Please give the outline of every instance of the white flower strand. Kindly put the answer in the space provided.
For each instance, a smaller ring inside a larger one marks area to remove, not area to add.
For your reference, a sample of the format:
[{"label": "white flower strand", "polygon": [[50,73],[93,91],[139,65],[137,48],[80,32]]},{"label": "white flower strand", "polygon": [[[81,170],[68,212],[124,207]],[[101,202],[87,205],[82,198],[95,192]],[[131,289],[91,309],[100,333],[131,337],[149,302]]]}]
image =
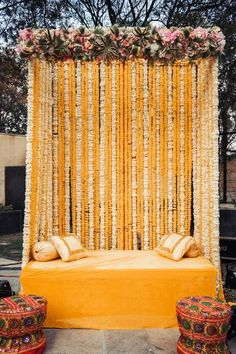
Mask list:
[{"label": "white flower strand", "polygon": [[201,180],[202,188],[201,192],[202,194],[202,207],[201,211],[202,223],[202,241],[204,256],[208,259],[210,259],[209,234],[208,211],[208,192],[209,194],[208,185],[208,178],[209,180],[208,171],[208,163],[209,159],[208,144],[208,129],[207,125],[210,118],[208,115],[208,107],[209,102],[207,102],[208,92],[209,87],[208,86],[208,78],[209,80],[208,71],[208,60],[202,60],[202,80],[201,78],[202,86],[202,107],[201,122],[202,144],[201,151],[202,149],[202,176]]},{"label": "white flower strand", "polygon": [[77,236],[81,242],[81,149],[82,131],[82,127],[81,104],[81,61],[77,61],[76,72],[76,219],[77,217],[76,224]]},{"label": "white flower strand", "polygon": [[112,82],[111,86],[112,94],[111,103],[112,109],[111,107],[112,113],[112,126],[111,124],[112,131],[111,135],[112,153],[111,161],[112,165],[112,207],[111,205],[112,211],[112,248],[114,251],[117,247],[117,195],[116,184],[117,184],[116,173],[117,156],[116,145],[117,139],[116,134],[117,128],[116,105],[116,62],[112,61]]},{"label": "white flower strand", "polygon": [[52,139],[53,169],[53,235],[58,235],[59,233],[59,204],[58,195],[59,191],[58,180],[58,117],[57,112],[58,106],[57,108],[58,100],[58,87],[57,67],[57,63],[56,63],[54,64],[53,65],[53,90],[52,123],[52,135],[53,133]]},{"label": "white flower strand", "polygon": [[[39,61],[38,64],[38,69],[39,73],[38,80],[38,91],[39,89],[38,96],[38,115],[37,119],[38,123],[37,138],[34,135],[34,140],[37,139],[37,150],[36,156],[33,158],[37,159],[37,174],[36,178],[37,182],[37,187],[35,191],[35,214],[34,237],[34,242],[40,241],[41,237],[40,229],[41,215],[41,210],[39,213],[39,208],[42,203],[40,199],[42,191],[42,171],[43,149],[44,145],[42,142],[43,136],[42,138],[43,130],[43,118],[44,118],[42,114],[43,106],[42,100],[44,91],[41,86],[45,78],[44,75],[45,73],[43,69],[43,62]],[[34,120],[34,126],[36,123]]]},{"label": "white flower strand", "polygon": [[160,65],[157,64],[156,67],[156,218],[157,222],[156,231],[156,240],[157,244],[159,244],[160,236],[160,207],[161,209],[160,200]]},{"label": "white flower strand", "polygon": [[180,70],[180,172],[181,170],[180,177],[180,191],[179,189],[180,197],[180,228],[179,232],[184,235],[185,233],[185,191],[184,178],[185,148],[184,143],[185,145],[184,139],[185,135],[184,126],[184,114],[185,110],[184,93],[185,88],[184,87],[184,67],[185,66],[181,65]]},{"label": "white flower strand", "polygon": [[218,129],[218,61],[219,60],[215,59],[212,66],[212,81],[211,79],[212,87],[212,100],[213,104],[212,109],[212,130],[211,134],[212,138],[212,156],[210,157],[210,161],[212,165],[212,198],[211,202],[212,210],[211,214],[212,216],[212,225],[211,227],[212,231],[212,235],[211,256],[213,264],[217,267],[218,272],[217,279],[217,290],[220,290],[221,283],[220,276],[220,266],[219,243],[219,191],[218,187],[219,179],[219,174],[218,151],[218,138],[219,134]]},{"label": "white flower strand", "polygon": [[93,88],[92,69],[92,64],[93,63],[89,62],[88,67],[88,198],[89,220],[89,236],[88,245],[89,249],[94,249],[94,182],[93,159],[93,97],[92,93]]},{"label": "white flower strand", "polygon": [[132,135],[132,231],[133,245],[133,249],[137,250],[137,170],[136,151],[137,147],[136,146],[136,132],[137,128],[136,115],[136,79],[135,81],[136,75],[136,66],[134,62],[132,62],[131,73],[132,76],[131,81],[132,86],[131,89],[131,113]]},{"label": "white flower strand", "polygon": [[193,207],[194,229],[194,237],[197,243],[199,243],[199,191],[200,193],[199,186],[199,161],[197,157],[198,146],[197,143],[197,136],[199,128],[198,127],[198,119],[196,107],[197,107],[196,96],[197,98],[196,65],[192,63],[192,120],[192,153],[193,175]]},{"label": "white flower strand", "polygon": [[39,235],[39,241],[44,240],[44,233],[46,218],[46,184],[47,174],[46,167],[47,155],[48,141],[47,143],[48,118],[46,108],[47,87],[46,82],[47,82],[46,67],[46,62],[42,61],[40,64],[40,91],[39,98],[40,96],[39,123],[38,136],[39,136],[38,151],[38,171],[40,171],[37,176],[37,186],[36,215],[36,222],[35,243],[37,240],[37,235]]},{"label": "white flower strand", "polygon": [[148,62],[144,61],[143,68],[143,123],[144,129],[143,133],[144,137],[144,170],[143,187],[144,209],[144,250],[147,250],[149,247],[149,187],[148,164],[148,155],[149,133],[149,126],[148,103],[148,84],[147,63]]},{"label": "white flower strand", "polygon": [[100,249],[105,249],[105,152],[104,148],[105,144],[105,102],[105,64],[101,61],[100,68],[100,165],[99,172],[100,194]]},{"label": "white flower strand", "polygon": [[64,112],[65,126],[65,147],[64,145],[65,153],[65,230],[66,234],[70,233],[70,124],[69,103],[69,73],[68,64],[64,62],[64,73],[65,77],[64,86]]},{"label": "white flower strand", "polygon": [[172,166],[173,162],[173,128],[172,107],[172,67],[169,63],[168,68],[168,121],[168,132],[167,130],[168,138],[168,147],[167,145],[168,153],[168,233],[172,233],[173,209],[173,170]]},{"label": "white flower strand", "polygon": [[29,60],[28,67],[28,110],[27,114],[28,118],[27,127],[27,135],[26,139],[27,143],[26,158],[26,179],[25,202],[24,226],[23,237],[23,246],[22,265],[23,268],[27,264],[29,260],[30,246],[30,225],[31,209],[30,211],[31,203],[31,198],[32,188],[31,184],[32,172],[32,153],[33,131],[33,104],[34,96],[33,98],[34,90],[34,74],[33,67],[34,63]]}]

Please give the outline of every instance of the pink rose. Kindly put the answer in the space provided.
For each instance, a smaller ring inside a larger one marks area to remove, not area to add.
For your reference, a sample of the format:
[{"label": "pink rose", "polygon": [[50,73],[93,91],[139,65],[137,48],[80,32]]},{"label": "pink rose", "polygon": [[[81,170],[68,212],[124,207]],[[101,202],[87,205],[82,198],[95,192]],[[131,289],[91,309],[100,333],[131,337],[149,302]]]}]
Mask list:
[{"label": "pink rose", "polygon": [[181,35],[181,31],[179,30],[175,30],[175,31],[171,33],[170,38],[171,43],[175,43],[173,42]]},{"label": "pink rose", "polygon": [[62,32],[58,29],[56,29],[54,33],[56,37],[60,37],[61,33]]},{"label": "pink rose", "polygon": [[124,39],[123,41],[123,45],[124,47],[128,47],[130,44],[128,37],[127,39]]},{"label": "pink rose", "polygon": [[70,31],[68,37],[68,39],[72,42],[76,41],[77,40],[79,35],[78,32],[79,31],[74,30],[72,31]]},{"label": "pink rose", "polygon": [[113,41],[117,40],[116,39],[116,35],[114,33],[110,33],[110,39]]},{"label": "pink rose", "polygon": [[16,53],[19,54],[23,51],[23,47],[22,49],[21,45],[18,45],[16,48]]},{"label": "pink rose", "polygon": [[190,35],[190,37],[194,39],[196,38],[204,40],[206,40],[208,36],[208,30],[206,29],[200,28],[202,27],[196,27],[198,28],[194,29]]},{"label": "pink rose", "polygon": [[160,28],[158,32],[159,34],[159,35],[164,43],[170,42],[171,38],[171,32],[170,30],[165,28],[161,28],[161,30]]},{"label": "pink rose", "polygon": [[86,41],[85,41],[83,45],[83,49],[86,51],[88,51],[92,46],[90,42]]},{"label": "pink rose", "polygon": [[19,31],[19,35],[20,39],[21,39],[27,42],[33,39],[34,37],[33,31],[30,29],[25,28],[25,29]]}]

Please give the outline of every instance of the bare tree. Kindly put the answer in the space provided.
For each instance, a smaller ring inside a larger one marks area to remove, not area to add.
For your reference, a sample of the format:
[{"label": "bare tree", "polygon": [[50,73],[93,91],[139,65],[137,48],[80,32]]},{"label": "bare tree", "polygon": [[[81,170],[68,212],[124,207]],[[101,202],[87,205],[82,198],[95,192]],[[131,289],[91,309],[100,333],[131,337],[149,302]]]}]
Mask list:
[{"label": "bare tree", "polygon": [[[236,107],[236,45],[236,0],[231,0],[0,0],[0,39],[3,45],[16,43],[17,32],[20,28],[29,27],[46,27],[50,28],[63,27],[80,27],[109,26],[115,24],[122,26],[145,26],[152,22],[162,26],[179,26],[211,26],[216,25],[222,28],[227,40],[225,54],[220,60],[219,91],[220,123],[221,141],[221,156],[225,170],[224,200],[226,200],[227,177],[226,168],[227,153],[228,149],[234,147],[236,134],[232,132],[228,135]],[[16,103],[14,91],[7,90],[5,94],[0,94],[0,121],[9,121],[10,128],[10,122],[17,122],[17,104],[15,104],[15,110],[6,114],[4,106],[5,95]],[[24,77],[16,83],[14,79],[16,64],[12,62],[12,82],[23,87],[22,94],[26,93],[26,83]],[[1,82],[4,82],[5,63],[7,57],[0,53],[2,57],[1,68]],[[4,130],[7,125],[1,125],[0,129]],[[22,98],[18,106],[21,111]],[[6,76],[5,81],[9,83],[9,77]],[[11,70],[8,63],[8,70]]]}]

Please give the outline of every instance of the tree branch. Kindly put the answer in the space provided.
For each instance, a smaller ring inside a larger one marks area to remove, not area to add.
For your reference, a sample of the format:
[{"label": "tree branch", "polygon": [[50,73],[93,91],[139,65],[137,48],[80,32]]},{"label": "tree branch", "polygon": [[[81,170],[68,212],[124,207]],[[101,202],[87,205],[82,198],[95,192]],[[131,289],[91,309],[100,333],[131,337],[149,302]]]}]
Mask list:
[{"label": "tree branch", "polygon": [[78,17],[78,18],[81,23],[82,24],[86,27],[89,27],[87,22],[86,21],[85,16],[84,18],[79,10],[78,12],[78,9],[70,2],[72,1],[66,0],[67,5],[75,12]]},{"label": "tree branch", "polygon": [[145,26],[151,13],[153,9],[154,3],[155,5],[156,0],[153,0],[149,7],[149,10],[146,6],[146,15],[142,24],[142,26]]},{"label": "tree branch", "polygon": [[0,7],[0,11],[3,11],[10,8],[20,4],[23,3],[27,2],[25,1],[27,0],[20,0],[22,1],[18,1],[12,4],[7,5],[1,8]]},{"label": "tree branch", "polygon": [[109,16],[111,24],[114,25],[116,22],[117,15],[116,15],[114,10],[112,6],[112,2],[109,0],[105,0],[105,2],[107,6]]}]

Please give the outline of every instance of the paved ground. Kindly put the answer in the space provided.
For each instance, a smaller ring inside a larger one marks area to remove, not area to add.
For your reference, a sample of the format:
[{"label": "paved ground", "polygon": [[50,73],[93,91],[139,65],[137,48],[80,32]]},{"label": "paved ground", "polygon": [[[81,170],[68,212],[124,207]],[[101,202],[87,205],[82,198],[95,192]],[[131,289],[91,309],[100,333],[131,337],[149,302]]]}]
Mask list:
[{"label": "paved ground", "polygon": [[[134,354],[176,354],[176,345],[179,335],[178,329],[159,329],[137,330],[94,330],[72,329],[46,329],[45,332],[47,339],[47,346],[45,354]],[[0,266],[0,280],[5,279],[9,280],[13,290],[18,293],[20,287],[19,277],[21,265],[19,261],[21,257],[22,238],[21,234],[9,235],[11,236],[0,237]],[[229,342],[230,349],[232,354],[236,354],[236,337]]]},{"label": "paved ground", "polygon": [[111,330],[109,331],[83,330],[72,329],[68,330],[61,330],[49,329],[45,331],[48,339],[45,354],[116,354],[120,353],[127,354],[176,354],[176,344],[179,334],[177,329],[160,329],[138,330]]},{"label": "paved ground", "polygon": [[9,259],[16,261],[21,261],[22,255],[22,233],[14,233],[16,234],[0,235],[0,257],[6,258]]}]

